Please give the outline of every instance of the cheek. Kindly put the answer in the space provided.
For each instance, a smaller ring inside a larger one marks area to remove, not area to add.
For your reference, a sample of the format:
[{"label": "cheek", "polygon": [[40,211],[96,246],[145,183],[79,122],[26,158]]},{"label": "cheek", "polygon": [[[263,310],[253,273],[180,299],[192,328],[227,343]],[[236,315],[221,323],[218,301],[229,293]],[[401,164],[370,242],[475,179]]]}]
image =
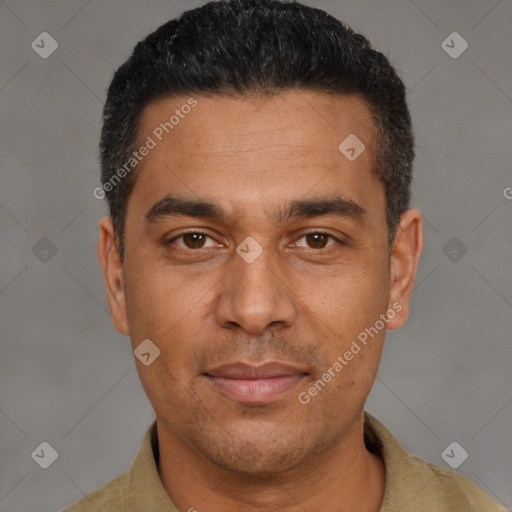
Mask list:
[{"label": "cheek", "polygon": [[146,264],[144,269],[134,273],[127,290],[127,302],[128,316],[131,329],[132,343],[134,347],[144,339],[149,337],[161,350],[160,359],[170,371],[174,373],[184,359],[196,340],[200,340],[200,331],[208,321],[211,310],[207,303],[209,297],[207,285],[204,280],[191,279],[184,275],[172,270],[168,267],[159,267]]},{"label": "cheek", "polygon": [[[388,305],[386,273],[376,264],[372,265],[368,264],[359,268],[355,265],[351,270],[325,280],[318,280],[309,287],[309,291],[304,300],[304,313],[317,332],[317,341],[324,354],[324,359],[328,366],[325,371],[329,369],[336,375],[330,388],[332,393],[340,396],[346,393],[362,396],[369,392],[379,365],[386,329],[379,315],[386,313]],[[344,358],[343,369],[339,371],[332,367],[338,361],[338,357]]]},{"label": "cheek", "polygon": [[148,260],[139,262],[136,267],[130,269],[130,277],[127,288],[127,300],[131,320],[140,326],[145,322],[151,331],[165,319],[163,328],[168,328],[186,313],[189,307],[187,303],[189,298],[193,299],[193,286],[187,288],[178,275],[168,267],[152,263]]},{"label": "cheek", "polygon": [[[369,264],[340,269],[336,272],[331,272],[328,278],[320,279],[316,276],[307,286],[301,288],[308,291],[299,299],[307,305],[308,309],[329,326],[337,327],[340,335],[355,328],[362,328],[373,324],[386,309],[388,300],[388,278],[382,268]],[[307,277],[301,276],[304,282],[309,281]]]}]

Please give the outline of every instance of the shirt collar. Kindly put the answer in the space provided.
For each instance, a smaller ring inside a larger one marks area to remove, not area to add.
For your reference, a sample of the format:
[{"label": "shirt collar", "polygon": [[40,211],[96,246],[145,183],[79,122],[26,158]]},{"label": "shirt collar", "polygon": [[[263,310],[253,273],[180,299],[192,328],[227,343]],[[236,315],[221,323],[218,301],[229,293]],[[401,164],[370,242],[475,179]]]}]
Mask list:
[{"label": "shirt collar", "polygon": [[159,449],[156,422],[156,418],[146,432],[139,449],[130,467],[128,474],[127,496],[126,497],[127,512],[180,512],[173,503],[163,485],[158,472]]},{"label": "shirt collar", "polygon": [[[364,422],[365,442],[368,449],[379,453],[384,462],[386,469],[386,480],[384,494],[380,512],[394,511],[407,512],[416,512],[420,510],[440,510],[439,506],[446,504],[446,492],[439,480],[439,473],[444,471],[439,467],[435,473],[430,462],[420,456],[412,455],[406,451],[391,433],[377,418],[365,411],[364,416]],[[474,506],[464,495],[457,491],[457,510],[475,510]],[[459,484],[454,484],[456,488]]]},{"label": "shirt collar", "polygon": [[[416,512],[418,504],[424,496],[431,503],[443,502],[442,491],[430,466],[421,457],[412,457],[382,423],[369,413],[364,410],[364,439],[368,450],[383,458],[386,470],[386,480],[381,512],[389,511]],[[164,488],[158,472],[159,449],[156,422],[156,418],[146,432],[139,449],[129,469],[126,501],[128,512],[179,512]],[[468,502],[468,510],[472,509]]]}]

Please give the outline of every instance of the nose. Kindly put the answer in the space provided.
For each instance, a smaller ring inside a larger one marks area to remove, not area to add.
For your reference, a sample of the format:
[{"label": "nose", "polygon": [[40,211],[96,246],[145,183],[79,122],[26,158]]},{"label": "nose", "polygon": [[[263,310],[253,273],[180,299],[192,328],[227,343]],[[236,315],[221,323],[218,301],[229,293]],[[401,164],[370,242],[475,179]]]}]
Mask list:
[{"label": "nose", "polygon": [[233,260],[230,270],[225,277],[222,291],[218,299],[216,310],[217,321],[220,326],[227,328],[238,327],[251,334],[260,334],[271,325],[281,324],[288,327],[294,323],[297,311],[292,284],[284,266],[279,264],[278,256],[273,254],[269,248],[265,248],[257,258],[251,262],[247,261],[237,253],[233,255]]}]

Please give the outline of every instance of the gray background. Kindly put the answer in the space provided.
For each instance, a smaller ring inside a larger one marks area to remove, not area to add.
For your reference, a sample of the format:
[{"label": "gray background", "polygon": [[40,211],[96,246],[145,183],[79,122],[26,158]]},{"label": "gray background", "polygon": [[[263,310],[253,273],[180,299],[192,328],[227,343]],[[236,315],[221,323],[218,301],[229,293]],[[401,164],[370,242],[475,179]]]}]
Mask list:
[{"label": "gray background", "polygon": [[[129,339],[119,334],[111,324],[96,249],[98,220],[107,210],[91,193],[100,184],[97,151],[102,105],[113,70],[127,58],[136,42],[164,22],[201,2],[112,0],[6,0],[0,2],[0,170],[0,258],[0,509],[5,512],[53,512],[71,503],[127,469],[154,414],[138,379]],[[512,185],[512,3],[508,0],[353,0],[306,2],[325,9],[368,36],[375,46],[389,56],[409,90],[408,99],[418,139],[412,202],[424,215],[425,248],[419,267],[409,322],[401,330],[388,332],[381,368],[366,408],[385,423],[406,449],[447,467],[440,453],[455,440],[469,452],[469,458],[457,469],[508,507],[512,507],[512,370],[512,271],[511,217],[512,201],[504,196]],[[58,451],[58,459],[47,469],[39,468],[30,455],[43,440],[48,442]],[[47,59],[42,59],[30,45],[43,30],[58,40],[59,48]],[[455,30],[469,43],[469,48],[455,60],[440,45]],[[58,250],[45,263],[31,250],[41,238],[48,237]],[[445,245],[454,236],[459,246]],[[462,243],[468,250],[460,259]]]}]

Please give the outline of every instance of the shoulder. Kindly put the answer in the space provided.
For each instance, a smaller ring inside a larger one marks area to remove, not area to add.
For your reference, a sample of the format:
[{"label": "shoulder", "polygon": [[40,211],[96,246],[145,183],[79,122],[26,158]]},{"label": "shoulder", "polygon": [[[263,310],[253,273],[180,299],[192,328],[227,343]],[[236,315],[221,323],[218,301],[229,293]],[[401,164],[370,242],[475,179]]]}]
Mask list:
[{"label": "shoulder", "polygon": [[[84,496],[80,499],[67,507],[58,512],[108,512],[114,510],[125,510],[126,496],[128,484],[128,471],[116,477],[91,493]],[[116,506],[113,510],[112,506]]]},{"label": "shoulder", "polygon": [[472,480],[455,470],[443,467],[420,456],[408,452],[391,433],[383,423],[365,410],[365,442],[368,449],[373,453],[379,454],[384,460],[386,468],[386,482],[382,508],[382,512],[395,512],[399,510],[403,512],[433,511],[440,512],[507,512],[507,510],[481,489]]},{"label": "shoulder", "polygon": [[[449,507],[449,510],[459,510],[481,512],[506,512],[508,511],[493,499],[466,476],[453,470],[442,467],[417,455],[412,455],[411,459],[417,463],[426,466],[430,470],[432,475],[443,498],[443,502]],[[462,503],[466,505],[461,508]]]}]

